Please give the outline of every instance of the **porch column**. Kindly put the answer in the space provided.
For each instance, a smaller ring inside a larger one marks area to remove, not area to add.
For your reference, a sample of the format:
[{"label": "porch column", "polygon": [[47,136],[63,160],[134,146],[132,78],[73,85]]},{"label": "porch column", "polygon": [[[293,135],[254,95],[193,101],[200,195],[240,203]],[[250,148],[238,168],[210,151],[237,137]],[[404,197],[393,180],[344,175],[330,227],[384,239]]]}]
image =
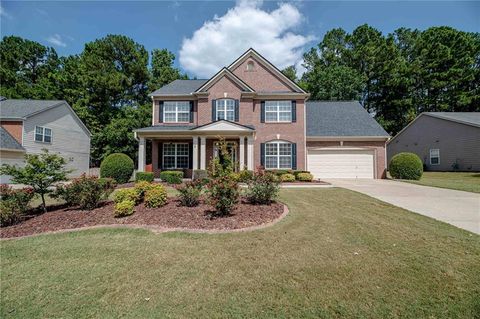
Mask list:
[{"label": "porch column", "polygon": [[206,138],[204,137],[200,137],[200,169],[205,170],[206,168]]},{"label": "porch column", "polygon": [[198,136],[194,136],[193,139],[193,147],[192,162],[192,166],[193,170],[199,169],[198,168]]},{"label": "porch column", "polygon": [[253,136],[248,136],[247,139],[247,169],[252,171],[255,169],[254,164],[254,141]]},{"label": "porch column", "polygon": [[146,153],[145,138],[141,137],[139,139],[138,159],[138,170],[139,172],[143,172],[145,171],[146,159]]},{"label": "porch column", "polygon": [[240,141],[239,146],[240,150],[239,155],[239,169],[242,170],[243,170],[245,165],[244,161],[245,157],[245,138],[244,136],[240,136]]}]

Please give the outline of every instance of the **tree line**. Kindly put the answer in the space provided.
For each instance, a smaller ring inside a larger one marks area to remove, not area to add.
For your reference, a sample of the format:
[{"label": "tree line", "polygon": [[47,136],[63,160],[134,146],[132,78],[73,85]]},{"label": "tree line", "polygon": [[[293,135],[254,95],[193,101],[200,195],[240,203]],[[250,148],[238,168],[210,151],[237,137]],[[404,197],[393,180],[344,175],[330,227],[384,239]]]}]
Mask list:
[{"label": "tree line", "polygon": [[[395,134],[420,113],[426,111],[480,111],[480,34],[464,32],[448,27],[433,27],[424,31],[401,28],[386,36],[369,25],[361,25],[350,34],[340,28],[328,31],[319,44],[304,55],[304,66],[306,71],[299,79],[293,66],[282,71],[311,93],[311,100],[358,100],[384,127],[389,133]],[[115,152],[123,152],[136,159],[137,144],[131,130],[151,125],[151,100],[147,97],[149,93],[176,79],[188,79],[186,75],[173,66],[175,55],[166,49],[154,49],[149,53],[144,46],[125,36],[119,35],[108,35],[103,38],[87,43],[80,54],[60,57],[53,48],[44,46],[37,42],[15,36],[4,37],[0,43],[0,95],[10,98],[39,99],[65,99],[73,108],[92,133],[91,156],[93,165],[97,165],[106,156]]]}]

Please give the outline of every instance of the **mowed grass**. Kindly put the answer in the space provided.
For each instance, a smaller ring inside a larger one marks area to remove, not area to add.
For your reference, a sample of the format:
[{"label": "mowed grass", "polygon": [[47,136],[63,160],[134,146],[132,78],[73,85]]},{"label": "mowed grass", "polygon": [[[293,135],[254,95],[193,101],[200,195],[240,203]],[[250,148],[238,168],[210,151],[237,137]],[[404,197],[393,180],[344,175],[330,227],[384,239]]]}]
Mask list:
[{"label": "mowed grass", "polygon": [[412,183],[421,185],[452,189],[457,190],[471,192],[480,193],[480,173],[456,172],[424,172],[422,178],[418,181],[405,181]]},{"label": "mowed grass", "polygon": [[355,192],[337,188],[325,189],[282,189],[280,199],[290,206],[290,214],[275,226],[252,232],[225,234],[152,233],[146,230],[116,229],[100,229],[40,236],[1,242],[1,292],[0,317],[5,318],[118,318],[227,318],[476,318],[480,312],[480,237],[447,224],[403,210]]}]

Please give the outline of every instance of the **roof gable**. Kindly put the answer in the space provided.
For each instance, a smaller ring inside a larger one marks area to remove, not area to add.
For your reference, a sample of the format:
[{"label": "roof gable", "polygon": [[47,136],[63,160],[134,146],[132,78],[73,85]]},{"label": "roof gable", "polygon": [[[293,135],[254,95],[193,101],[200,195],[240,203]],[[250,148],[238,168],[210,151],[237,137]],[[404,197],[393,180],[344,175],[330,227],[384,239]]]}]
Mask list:
[{"label": "roof gable", "polygon": [[0,149],[10,150],[15,151],[25,151],[25,150],[19,142],[7,131],[4,127],[0,126]]},{"label": "roof gable", "polygon": [[206,92],[210,88],[222,78],[227,77],[240,87],[243,91],[248,92],[254,92],[254,90],[243,81],[234,74],[231,71],[224,67],[216,74],[209,80],[194,92]]},{"label": "roof gable", "polygon": [[429,116],[442,119],[459,123],[469,125],[480,127],[480,112],[426,112],[422,114]]},{"label": "roof gable", "polygon": [[167,84],[153,92],[149,94],[149,96],[174,95],[188,95],[194,92],[208,81],[207,79],[195,79],[193,80],[175,80]]},{"label": "roof gable", "polygon": [[232,122],[225,120],[219,120],[214,122],[213,122],[191,129],[193,131],[220,131],[224,132],[239,131],[250,132],[254,131],[254,129],[248,126]]}]

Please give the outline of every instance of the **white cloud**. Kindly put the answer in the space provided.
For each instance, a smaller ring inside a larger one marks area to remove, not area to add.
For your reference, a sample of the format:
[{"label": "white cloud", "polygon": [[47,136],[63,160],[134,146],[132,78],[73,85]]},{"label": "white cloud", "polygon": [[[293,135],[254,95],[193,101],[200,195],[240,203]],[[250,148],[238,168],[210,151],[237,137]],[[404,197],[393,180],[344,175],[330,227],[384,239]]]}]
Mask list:
[{"label": "white cloud", "polygon": [[301,63],[305,45],[314,39],[314,36],[296,34],[292,31],[305,20],[298,8],[290,4],[279,4],[278,8],[270,12],[260,9],[262,1],[250,0],[241,0],[236,2],[236,6],[220,17],[216,16],[210,21],[206,21],[202,27],[194,32],[191,38],[184,39],[180,50],[179,61],[183,68],[199,77],[206,78],[210,77],[222,67],[228,65],[249,48],[252,47],[279,68],[282,69],[291,65],[297,65]]},{"label": "white cloud", "polygon": [[0,17],[3,17],[8,19],[12,19],[12,16],[5,10],[1,4],[0,5]]},{"label": "white cloud", "polygon": [[56,46],[65,47],[68,45],[63,41],[62,37],[58,34],[54,34],[50,36],[46,39],[49,43],[50,43]]}]

